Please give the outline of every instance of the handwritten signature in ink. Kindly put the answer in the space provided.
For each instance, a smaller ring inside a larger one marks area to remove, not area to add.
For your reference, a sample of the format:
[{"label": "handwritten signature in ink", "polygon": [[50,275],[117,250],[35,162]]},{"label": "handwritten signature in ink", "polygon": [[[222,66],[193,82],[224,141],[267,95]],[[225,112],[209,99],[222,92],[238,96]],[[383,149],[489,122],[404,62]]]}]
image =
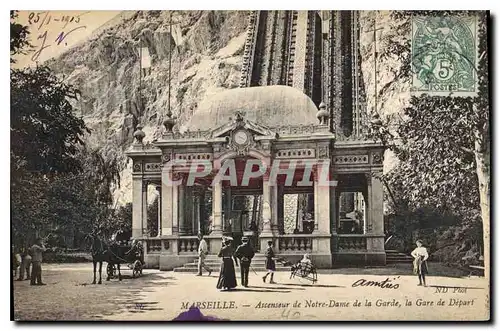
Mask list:
[{"label": "handwritten signature in ink", "polygon": [[[55,46],[59,46],[62,42],[67,47],[66,38],[73,32],[80,29],[86,29],[86,25],[79,25],[69,30],[65,30],[70,23],[79,24],[82,16],[88,13],[88,11],[74,16],[67,15],[55,16],[53,17],[49,10],[46,12],[31,12],[28,17],[28,22],[30,25],[37,24],[37,30],[40,31],[44,25],[48,25],[51,21],[64,23],[64,24],[54,40]],[[37,41],[41,40],[37,50],[33,54],[31,60],[36,62],[45,49],[51,46],[51,44],[46,43],[50,37],[48,29],[42,32],[37,35]]]},{"label": "handwritten signature in ink", "polygon": [[379,287],[385,289],[398,289],[400,284],[393,282],[400,278],[400,276],[398,276],[391,279],[387,277],[385,280],[381,281],[373,281],[365,279],[359,279],[352,284],[352,287],[359,287],[357,286],[366,287]]}]

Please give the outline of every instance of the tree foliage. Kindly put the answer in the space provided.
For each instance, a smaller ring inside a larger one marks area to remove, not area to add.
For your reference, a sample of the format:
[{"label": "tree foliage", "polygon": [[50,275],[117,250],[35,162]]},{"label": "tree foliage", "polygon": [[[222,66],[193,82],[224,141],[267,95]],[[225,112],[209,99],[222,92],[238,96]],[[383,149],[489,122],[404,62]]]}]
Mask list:
[{"label": "tree foliage", "polygon": [[40,172],[45,174],[57,172],[78,172],[81,168],[80,162],[76,157],[79,145],[83,145],[83,135],[90,132],[82,119],[75,116],[70,100],[77,98],[79,91],[62,81],[47,67],[16,69],[11,70],[11,150],[18,162],[22,162],[24,170],[32,172]]},{"label": "tree foliage", "polygon": [[[38,66],[34,68],[11,69],[11,214],[13,241],[18,245],[31,244],[36,236],[43,236],[56,245],[67,245],[64,238],[72,238],[76,241],[68,244],[75,246],[79,245],[84,234],[89,232],[98,224],[115,228],[124,225],[118,221],[116,217],[125,217],[127,213],[121,209],[115,213],[112,204],[113,200],[112,191],[119,183],[119,165],[115,154],[105,155],[102,150],[87,148],[84,143],[84,136],[90,133],[82,118],[76,117],[71,101],[79,97],[79,91],[56,76],[48,67]],[[27,28],[11,20],[11,55],[21,54],[28,45],[27,39],[28,33]],[[11,11],[11,19],[15,19],[17,14]]]},{"label": "tree foliage", "polygon": [[10,52],[11,56],[10,63],[16,63],[16,62],[13,56],[20,54],[25,54],[26,47],[30,49],[31,45],[28,40],[29,32],[28,27],[18,23],[15,21],[18,16],[17,11],[10,11],[10,17],[11,21],[10,28]]},{"label": "tree foliage", "polygon": [[[393,19],[401,21],[399,34],[410,36],[411,23],[409,24],[411,15],[475,15],[479,16],[478,43],[479,60],[477,69],[478,91],[477,97],[438,96],[424,95],[412,97],[395,132],[389,134],[389,129],[375,130],[377,137],[388,144],[399,160],[398,166],[385,176],[384,181],[398,199],[393,202],[393,210],[411,224],[410,214],[422,208],[430,207],[445,215],[451,214],[460,218],[459,233],[463,234],[477,232],[478,226],[482,221],[485,228],[489,226],[489,167],[490,149],[488,51],[487,45],[488,31],[488,13],[466,12],[426,12],[393,12]],[[408,79],[411,75],[410,38],[401,41],[391,40],[389,50],[403,62],[395,80],[388,84],[401,83],[398,79]],[[474,236],[476,242],[481,240]]]}]

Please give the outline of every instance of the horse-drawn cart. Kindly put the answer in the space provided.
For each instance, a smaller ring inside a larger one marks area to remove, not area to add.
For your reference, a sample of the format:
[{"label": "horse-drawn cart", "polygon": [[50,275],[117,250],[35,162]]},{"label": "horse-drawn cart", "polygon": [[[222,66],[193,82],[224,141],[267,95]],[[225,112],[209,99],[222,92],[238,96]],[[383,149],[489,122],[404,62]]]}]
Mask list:
[{"label": "horse-drawn cart", "polygon": [[[133,278],[135,278],[141,275],[142,275],[143,265],[140,260],[136,260],[132,263],[128,263],[127,266],[132,270],[132,274]],[[112,278],[117,275],[116,274],[116,267],[114,264],[108,263],[107,269],[107,273],[110,278]]]},{"label": "horse-drawn cart", "polygon": [[119,280],[122,280],[120,268],[121,264],[126,264],[132,271],[133,278],[141,276],[144,264],[144,254],[142,244],[136,240],[130,241],[131,237],[130,233],[119,231],[114,234],[110,242],[107,242],[100,238],[99,231],[95,231],[87,235],[86,239],[90,241],[90,248],[92,256],[94,277],[92,283],[96,285],[96,269],[99,264],[99,279],[98,284],[102,284],[101,277],[102,263],[107,261],[107,281],[116,276],[117,270]]},{"label": "horse-drawn cart", "polygon": [[[109,246],[109,254],[107,270],[108,278],[113,278],[115,275],[116,277],[117,265],[119,270],[121,264],[125,264],[132,270],[132,274],[133,278],[139,277],[142,273],[143,267],[144,266],[143,251],[141,243],[134,241],[130,246],[116,243]],[[120,278],[121,276],[119,271]]]}]

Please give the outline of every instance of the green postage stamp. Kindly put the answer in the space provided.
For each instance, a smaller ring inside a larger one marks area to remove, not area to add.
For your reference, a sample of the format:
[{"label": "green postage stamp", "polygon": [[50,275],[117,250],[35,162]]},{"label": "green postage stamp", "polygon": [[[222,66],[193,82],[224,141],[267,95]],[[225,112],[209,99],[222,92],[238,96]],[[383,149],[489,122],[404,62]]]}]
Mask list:
[{"label": "green postage stamp", "polygon": [[413,73],[412,86],[412,92],[417,94],[426,93],[433,95],[454,96],[474,96],[477,92],[477,16],[460,16],[445,17],[417,16],[412,18],[412,69]]}]

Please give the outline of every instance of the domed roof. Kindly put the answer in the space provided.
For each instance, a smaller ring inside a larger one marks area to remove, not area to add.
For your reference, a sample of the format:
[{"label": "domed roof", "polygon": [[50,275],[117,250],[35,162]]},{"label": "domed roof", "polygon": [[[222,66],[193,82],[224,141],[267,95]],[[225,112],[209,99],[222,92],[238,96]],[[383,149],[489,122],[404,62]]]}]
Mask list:
[{"label": "domed roof", "polygon": [[190,120],[187,124],[187,127],[190,131],[214,129],[227,123],[232,118],[234,118],[236,110],[243,112],[245,119],[266,126],[273,127],[283,125],[304,125],[319,124],[316,115],[318,110],[313,101],[305,94],[298,89],[287,86],[275,85],[277,86],[269,86],[242,88],[233,89],[222,92],[209,97],[202,101]]}]

